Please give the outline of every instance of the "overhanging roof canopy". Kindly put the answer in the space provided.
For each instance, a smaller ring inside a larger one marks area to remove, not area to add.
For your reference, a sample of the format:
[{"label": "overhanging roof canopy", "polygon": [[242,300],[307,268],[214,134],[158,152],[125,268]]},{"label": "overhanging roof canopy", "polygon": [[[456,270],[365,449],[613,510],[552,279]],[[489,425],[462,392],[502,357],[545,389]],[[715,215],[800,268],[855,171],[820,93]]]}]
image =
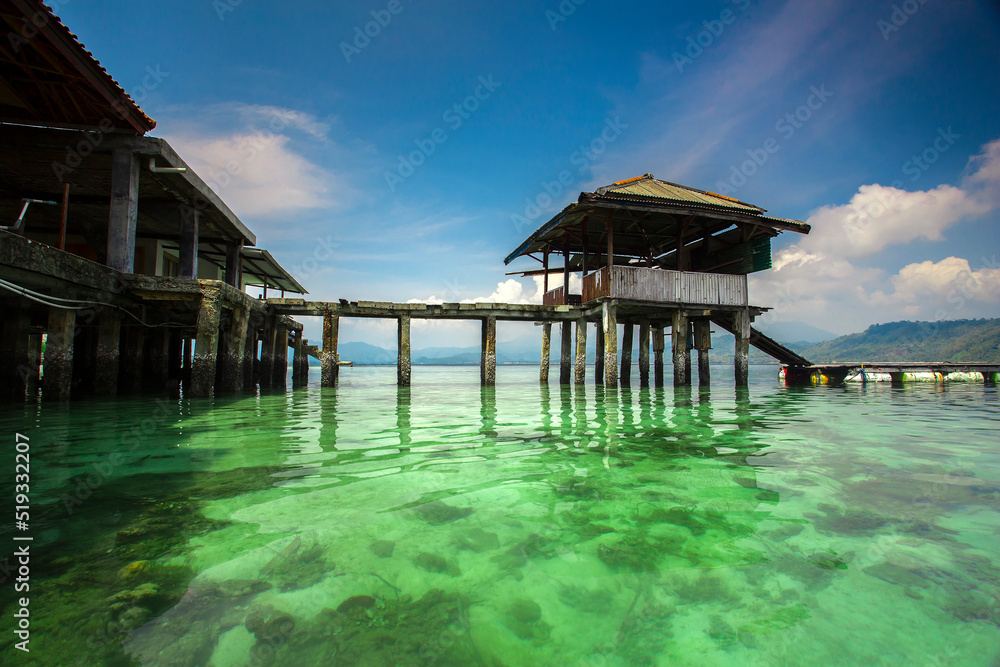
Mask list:
[{"label": "overhanging roof canopy", "polygon": [[571,271],[583,269],[585,252],[590,268],[596,268],[601,254],[605,263],[610,235],[615,265],[640,263],[666,268],[725,273],[745,273],[770,267],[769,239],[785,230],[808,234],[810,226],[799,221],[767,216],[765,209],[721,195],[655,179],[650,173],[580,194],[578,201],[568,206],[532,234],[504,260],[506,264],[521,256],[537,253],[560,252],[565,254]]},{"label": "overhanging roof canopy", "polygon": [[41,0],[0,0],[0,32],[5,36],[0,42],[0,121],[14,122],[51,127],[65,127],[144,134],[155,127],[156,122],[147,116],[76,37]]},{"label": "overhanging roof canopy", "polygon": [[245,285],[263,286],[266,282],[266,286],[294,293],[308,294],[307,290],[277,262],[266,249],[244,247],[241,251],[243,258],[242,265]]}]

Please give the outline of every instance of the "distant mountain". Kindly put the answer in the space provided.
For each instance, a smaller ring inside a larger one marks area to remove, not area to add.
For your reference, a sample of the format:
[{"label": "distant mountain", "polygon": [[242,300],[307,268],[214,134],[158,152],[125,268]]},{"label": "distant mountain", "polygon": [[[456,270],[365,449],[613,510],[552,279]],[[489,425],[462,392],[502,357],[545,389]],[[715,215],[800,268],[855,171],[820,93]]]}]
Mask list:
[{"label": "distant mountain", "polygon": [[862,332],[841,337],[809,347],[794,348],[813,363],[888,361],[971,362],[1000,363],[1000,319],[980,319],[976,320],[951,320],[931,322],[904,321],[873,325]]},{"label": "distant mountain", "polygon": [[837,334],[824,330],[800,321],[777,321],[771,322],[765,318],[754,323],[754,327],[770,337],[784,344],[815,344],[838,338]]}]

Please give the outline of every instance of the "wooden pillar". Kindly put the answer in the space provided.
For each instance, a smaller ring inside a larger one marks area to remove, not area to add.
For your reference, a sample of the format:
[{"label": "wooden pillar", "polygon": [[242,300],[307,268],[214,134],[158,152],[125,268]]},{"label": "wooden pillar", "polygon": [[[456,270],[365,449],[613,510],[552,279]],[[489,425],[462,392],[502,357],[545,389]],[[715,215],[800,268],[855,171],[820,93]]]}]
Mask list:
[{"label": "wooden pillar", "polygon": [[672,337],[672,349],[674,372],[674,386],[688,386],[690,382],[690,353],[688,349],[688,339],[689,323],[686,315],[681,309],[673,312]]},{"label": "wooden pillar", "polygon": [[621,363],[620,382],[621,386],[626,387],[630,386],[631,382],[631,375],[632,355],[634,331],[634,326],[632,322],[626,322],[623,327],[623,335],[621,351]]},{"label": "wooden pillar", "polygon": [[249,324],[249,309],[237,306],[233,308],[231,326],[227,336],[228,344],[226,345],[223,372],[223,385],[226,391],[241,392],[244,386],[244,367],[245,349],[247,338],[247,332]]},{"label": "wooden pillar", "polygon": [[258,367],[258,375],[259,383],[262,388],[271,386],[273,379],[274,359],[276,343],[276,316],[272,313],[265,314],[261,344],[260,359]]},{"label": "wooden pillar", "polygon": [[665,345],[664,326],[657,324],[652,331],[652,344],[654,352],[654,386],[661,389],[664,385],[664,353]]},{"label": "wooden pillar", "polygon": [[76,320],[76,311],[58,308],[49,308],[47,334],[43,365],[44,379],[43,399],[49,401],[67,401],[71,398],[74,339]]},{"label": "wooden pillar", "polygon": [[29,312],[16,304],[13,308],[5,309],[3,317],[0,345],[0,390],[5,401],[24,402],[26,395],[30,370],[30,353],[29,349],[30,323]]},{"label": "wooden pillar", "polygon": [[710,320],[700,319],[694,322],[694,343],[695,347],[698,351],[698,361],[699,385],[703,387],[710,386],[711,382],[710,359],[709,351],[711,347],[710,332]]},{"label": "wooden pillar", "polygon": [[398,386],[410,386],[411,382],[411,357],[410,334],[410,315],[403,315],[398,318],[398,349],[397,372],[397,382]]},{"label": "wooden pillar", "polygon": [[546,322],[542,324],[542,343],[541,356],[539,370],[539,379],[541,384],[547,384],[549,379],[549,372],[551,348],[551,330],[552,326],[550,322]]},{"label": "wooden pillar", "polygon": [[286,387],[288,367],[288,327],[284,323],[278,322],[275,328],[275,339],[272,386],[278,388],[282,388]]},{"label": "wooden pillar", "polygon": [[241,254],[242,242],[237,243],[227,243],[226,248],[225,282],[241,290],[242,276],[242,256]]},{"label": "wooden pillar", "polygon": [[339,373],[338,360],[339,316],[328,312],[324,315],[323,338],[321,352],[321,386],[326,387],[336,386]]},{"label": "wooden pillar", "polygon": [[570,263],[570,239],[568,234],[564,233],[564,237],[563,253],[564,257],[563,278],[563,286],[564,304],[569,304],[570,287],[569,289],[570,273],[569,265]]},{"label": "wooden pillar", "polygon": [[496,316],[487,316],[482,322],[481,361],[481,386],[495,386],[496,382]]},{"label": "wooden pillar", "polygon": [[639,331],[639,365],[640,387],[649,387],[649,375],[650,365],[649,361],[650,341],[650,327],[648,318],[644,317],[640,318]]},{"label": "wooden pillar", "polygon": [[217,286],[203,290],[200,307],[197,317],[197,335],[193,357],[191,387],[191,395],[198,397],[207,397],[212,395],[216,376],[221,308],[219,288]]},{"label": "wooden pillar", "polygon": [[596,353],[595,354],[595,383],[599,384],[603,383],[604,375],[605,353],[605,340],[603,322],[600,320],[596,323],[595,332],[596,337],[595,342]]},{"label": "wooden pillar", "polygon": [[130,274],[134,272],[134,267],[139,177],[139,157],[129,149],[117,149],[112,152],[110,209],[107,242],[107,265],[111,268]]},{"label": "wooden pillar", "polygon": [[613,299],[603,302],[602,309],[602,314],[604,337],[604,352],[605,356],[604,369],[604,383],[606,388],[617,387],[618,381],[617,338],[617,304]]},{"label": "wooden pillar", "polygon": [[560,385],[566,385],[571,383],[572,342],[572,322],[564,320],[560,323],[561,329],[561,344],[560,367]]},{"label": "wooden pillar", "polygon": [[580,385],[585,384],[586,378],[586,358],[587,336],[587,321],[581,317],[577,322],[576,327],[576,348],[574,374],[574,380],[575,384]]},{"label": "wooden pillar", "polygon": [[178,205],[178,214],[180,231],[179,240],[179,258],[178,275],[182,278],[197,278],[200,212],[198,210],[186,205]]},{"label": "wooden pillar", "polygon": [[733,329],[735,336],[734,370],[736,386],[747,386],[749,372],[750,318],[748,309],[742,309],[734,314],[734,325]]}]

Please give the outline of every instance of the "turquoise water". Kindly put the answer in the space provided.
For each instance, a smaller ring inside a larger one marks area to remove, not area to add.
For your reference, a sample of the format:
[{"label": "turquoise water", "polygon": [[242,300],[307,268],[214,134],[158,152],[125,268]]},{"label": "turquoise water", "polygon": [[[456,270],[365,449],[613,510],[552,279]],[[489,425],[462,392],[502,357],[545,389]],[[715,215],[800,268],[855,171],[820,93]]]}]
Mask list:
[{"label": "turquoise water", "polygon": [[[501,366],[496,389],[480,389],[478,368],[417,367],[409,390],[396,388],[394,368],[344,368],[338,389],[321,389],[315,370],[308,388],[249,397],[188,400],[137,397],[1,409],[0,431],[13,444],[15,431],[31,437],[31,654],[14,651],[12,579],[0,586],[2,661],[51,665],[772,665],[996,665],[1000,659],[1000,413],[996,388],[975,383],[785,388],[774,379],[775,367],[754,367],[749,392],[734,389],[729,367],[716,367],[712,391],[539,387],[536,368]],[[13,472],[0,481],[5,504],[13,505]]]}]

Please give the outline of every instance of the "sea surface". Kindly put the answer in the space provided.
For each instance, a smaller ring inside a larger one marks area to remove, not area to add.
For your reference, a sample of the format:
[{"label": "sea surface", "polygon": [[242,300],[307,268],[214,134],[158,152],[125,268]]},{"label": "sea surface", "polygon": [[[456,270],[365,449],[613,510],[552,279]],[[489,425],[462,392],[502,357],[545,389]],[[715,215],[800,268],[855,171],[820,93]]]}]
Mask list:
[{"label": "sea surface", "polygon": [[[305,388],[215,399],[137,397],[0,407],[0,436],[6,440],[0,497],[13,510],[15,432],[30,440],[30,523],[19,532],[10,513],[3,518],[2,555],[13,553],[12,533],[30,537],[30,592],[14,593],[15,571],[0,571],[0,663],[32,665],[482,665],[1000,665],[1000,405],[996,386],[966,383],[784,387],[772,366],[753,367],[748,391],[733,387],[731,366],[715,366],[711,390],[581,387],[539,386],[536,368],[499,366],[496,388],[480,388],[478,367],[415,367],[412,388],[396,388],[394,367],[344,368],[338,388],[320,388],[317,368]],[[30,597],[30,654],[16,650],[13,613],[21,596]]]}]

